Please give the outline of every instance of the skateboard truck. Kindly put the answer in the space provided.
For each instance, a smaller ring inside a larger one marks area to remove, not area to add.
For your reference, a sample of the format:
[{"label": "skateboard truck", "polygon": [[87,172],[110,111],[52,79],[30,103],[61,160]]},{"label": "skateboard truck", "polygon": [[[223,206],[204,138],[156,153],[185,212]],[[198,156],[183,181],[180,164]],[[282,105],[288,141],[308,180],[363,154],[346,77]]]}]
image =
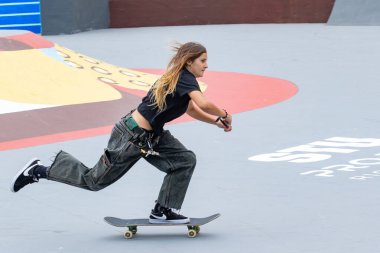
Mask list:
[{"label": "skateboard truck", "polygon": [[[197,225],[193,226],[189,225],[187,226],[188,230],[188,237],[193,238],[194,238],[199,234],[200,230],[200,226]],[[124,238],[128,239],[132,239],[133,237],[137,232],[137,226],[127,226],[128,230],[124,233]]]}]

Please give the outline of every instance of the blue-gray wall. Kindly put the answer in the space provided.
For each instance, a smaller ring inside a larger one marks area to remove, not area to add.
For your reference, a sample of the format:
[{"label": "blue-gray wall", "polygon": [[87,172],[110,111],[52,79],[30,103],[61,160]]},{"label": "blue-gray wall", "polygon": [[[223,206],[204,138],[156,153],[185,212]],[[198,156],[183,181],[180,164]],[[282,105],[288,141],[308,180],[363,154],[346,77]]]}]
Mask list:
[{"label": "blue-gray wall", "polygon": [[41,13],[43,29],[41,34],[46,35],[71,34],[89,30],[109,28],[109,15],[108,0],[41,0]]}]

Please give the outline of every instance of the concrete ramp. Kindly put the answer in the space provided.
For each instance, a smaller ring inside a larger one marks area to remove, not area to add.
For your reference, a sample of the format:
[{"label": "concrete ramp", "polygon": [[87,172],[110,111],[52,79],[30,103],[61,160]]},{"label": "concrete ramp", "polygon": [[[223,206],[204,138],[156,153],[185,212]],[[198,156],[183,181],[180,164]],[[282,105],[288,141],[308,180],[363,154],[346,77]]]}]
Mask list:
[{"label": "concrete ramp", "polygon": [[375,26],[380,25],[380,1],[376,0],[364,0],[360,1],[356,0],[336,0],[334,5],[333,10],[328,21],[328,25],[332,25],[363,26]]}]

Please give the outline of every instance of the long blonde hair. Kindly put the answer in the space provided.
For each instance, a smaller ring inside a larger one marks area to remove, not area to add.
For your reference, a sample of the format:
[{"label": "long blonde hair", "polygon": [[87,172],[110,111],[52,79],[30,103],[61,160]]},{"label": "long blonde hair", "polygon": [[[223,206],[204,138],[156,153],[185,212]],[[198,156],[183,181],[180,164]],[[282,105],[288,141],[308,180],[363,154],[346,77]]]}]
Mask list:
[{"label": "long blonde hair", "polygon": [[152,88],[152,105],[158,108],[159,112],[166,108],[166,96],[175,92],[176,87],[181,71],[186,65],[189,61],[192,62],[203,54],[207,52],[205,47],[198,43],[194,42],[189,42],[184,44],[179,44],[172,46],[173,49],[176,53],[171,59],[164,74],[157,81]]}]

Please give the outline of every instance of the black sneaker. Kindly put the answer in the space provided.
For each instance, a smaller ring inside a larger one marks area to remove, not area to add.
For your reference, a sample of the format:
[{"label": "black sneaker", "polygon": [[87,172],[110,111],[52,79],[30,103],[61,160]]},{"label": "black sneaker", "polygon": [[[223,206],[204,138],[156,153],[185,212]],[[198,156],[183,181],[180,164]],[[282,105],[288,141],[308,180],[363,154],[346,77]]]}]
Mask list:
[{"label": "black sneaker", "polygon": [[38,177],[34,175],[34,169],[41,164],[40,160],[38,158],[34,158],[28,162],[17,174],[14,178],[10,189],[13,192],[17,192],[26,185],[34,183],[39,181]]},{"label": "black sneaker", "polygon": [[189,218],[184,216],[177,213],[172,209],[170,208],[161,207],[157,202],[154,209],[153,209],[149,218],[149,222],[153,224],[173,223],[174,224],[185,224],[190,222]]}]

